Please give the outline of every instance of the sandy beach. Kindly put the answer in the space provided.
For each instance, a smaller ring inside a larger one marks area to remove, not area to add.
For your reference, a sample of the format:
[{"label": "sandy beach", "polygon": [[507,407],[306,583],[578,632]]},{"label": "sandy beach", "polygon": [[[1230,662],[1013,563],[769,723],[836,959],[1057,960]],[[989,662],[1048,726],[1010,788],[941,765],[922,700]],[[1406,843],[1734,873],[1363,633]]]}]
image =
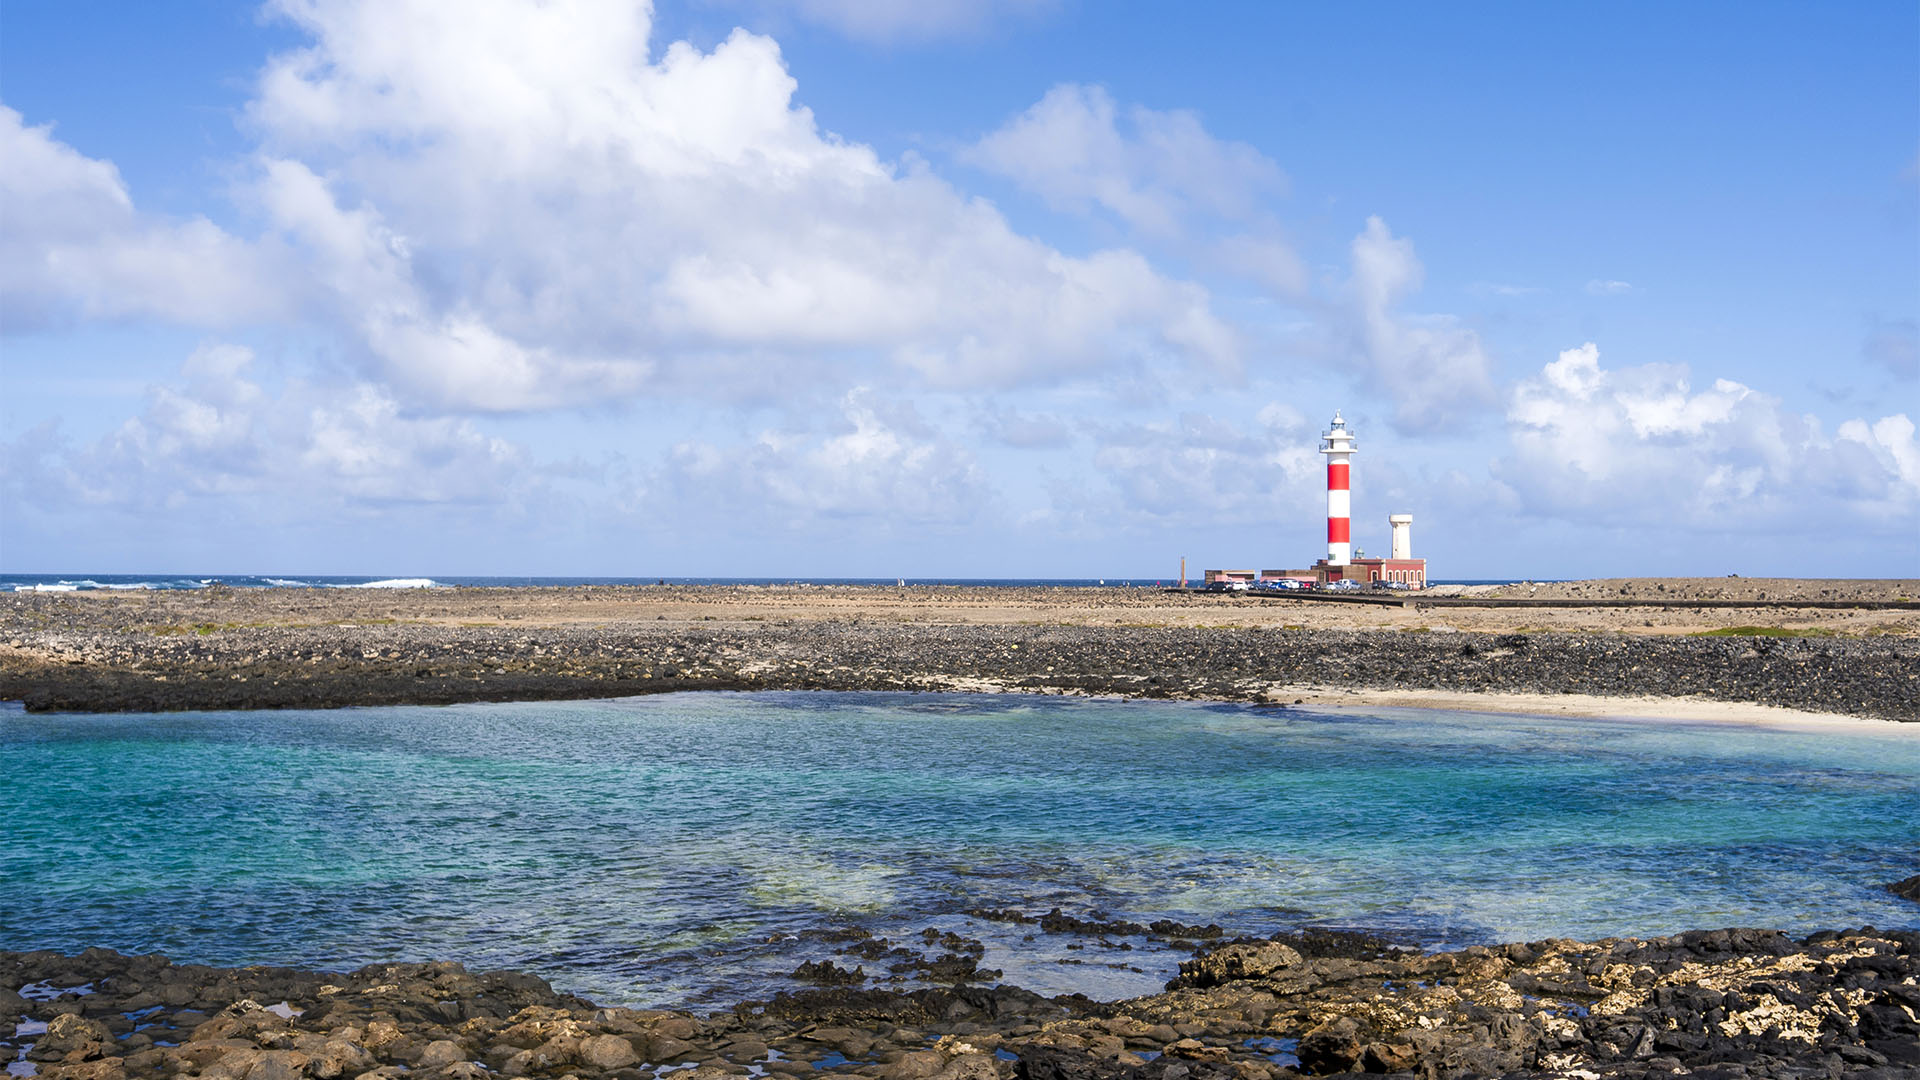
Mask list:
[{"label": "sandy beach", "polygon": [[1920,739],[1920,728],[1885,719],[1852,717],[1749,702],[1716,701],[1674,697],[1488,692],[1397,691],[1376,689],[1302,688],[1303,705],[1330,709],[1407,708],[1535,716],[1555,716],[1733,727],[1783,731],[1886,734]]}]

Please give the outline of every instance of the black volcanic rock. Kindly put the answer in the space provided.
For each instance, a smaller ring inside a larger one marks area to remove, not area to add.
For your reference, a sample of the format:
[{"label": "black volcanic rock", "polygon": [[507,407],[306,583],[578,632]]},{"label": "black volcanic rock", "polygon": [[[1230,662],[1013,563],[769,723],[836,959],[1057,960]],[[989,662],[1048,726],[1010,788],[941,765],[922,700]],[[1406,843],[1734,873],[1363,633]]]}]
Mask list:
[{"label": "black volcanic rock", "polygon": [[1011,986],[886,990],[845,987],[807,990],[701,1017],[680,1011],[603,1008],[516,972],[473,974],[455,963],[378,965],[344,973],[265,967],[218,969],[93,949],[79,955],[0,952],[0,987],[36,987],[32,1000],[15,993],[0,999],[0,1057],[32,1061],[47,1080],[184,1076],[480,1076],[472,1061],[499,1075],[627,1079],[670,1064],[704,1068],[690,1075],[855,1071],[884,1080],[1277,1080],[1354,1070],[1455,1080],[1486,1076],[1647,1078],[1672,1076],[1897,1078],[1920,1072],[1920,933],[1822,932],[1798,941],[1770,930],[1712,930],[1648,939],[1554,940],[1436,954],[1331,941],[1321,950],[1292,935],[1222,946],[1204,978],[1154,996],[1104,1004],[1076,996],[1048,999]]},{"label": "black volcanic rock", "polygon": [[[1294,701],[1300,686],[1703,698],[1908,721],[1920,718],[1920,638],[1780,638],[1763,651],[1742,638],[1558,633],[1518,635],[1194,627],[931,625],[871,621],[727,624],[641,624],[545,626],[536,635],[515,627],[416,625],[230,627],[212,633],[159,635],[109,626],[67,626],[45,650],[69,658],[58,662],[0,649],[0,699],[22,700],[33,711],[158,711],[595,698],[690,690],[932,691],[971,689],[1278,703]],[[10,593],[0,597],[0,630],[41,641],[48,612]]]}]

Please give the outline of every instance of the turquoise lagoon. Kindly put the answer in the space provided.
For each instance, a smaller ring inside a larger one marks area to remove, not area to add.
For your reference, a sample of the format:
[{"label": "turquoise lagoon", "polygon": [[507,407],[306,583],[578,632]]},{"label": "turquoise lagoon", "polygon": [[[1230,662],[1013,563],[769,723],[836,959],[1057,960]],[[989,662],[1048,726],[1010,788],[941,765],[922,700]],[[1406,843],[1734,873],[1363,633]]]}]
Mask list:
[{"label": "turquoise lagoon", "polygon": [[1920,908],[1876,888],[1920,870],[1920,727],[1807,731],[1387,709],[1306,709],[1016,696],[714,693],[599,701],[288,712],[45,716],[0,710],[0,948],[160,950],[181,961],[339,967],[393,959],[458,959],[475,968],[520,967],[604,1002],[717,1006],[794,987],[781,973],[831,952],[820,931],[854,925],[902,941],[931,926],[981,938],[1009,983],[1113,998],[1156,990],[1180,957],[1137,938],[1129,951],[966,916],[981,907],[1216,923],[1253,934],[1309,925],[1375,929],[1427,946],[1753,925],[1793,929],[1920,926]]}]

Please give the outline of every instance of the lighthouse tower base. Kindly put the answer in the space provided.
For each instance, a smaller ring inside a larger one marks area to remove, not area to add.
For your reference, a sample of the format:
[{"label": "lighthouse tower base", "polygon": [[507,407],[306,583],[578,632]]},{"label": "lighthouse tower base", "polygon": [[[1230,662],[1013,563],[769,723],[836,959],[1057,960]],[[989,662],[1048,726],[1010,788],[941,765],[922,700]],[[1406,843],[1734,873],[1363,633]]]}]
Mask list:
[{"label": "lighthouse tower base", "polygon": [[1204,582],[1209,585],[1219,583],[1245,587],[1289,581],[1322,587],[1335,582],[1351,581],[1366,587],[1379,582],[1389,588],[1424,589],[1427,585],[1425,558],[1399,559],[1360,558],[1343,565],[1334,565],[1324,559],[1305,569],[1222,570],[1210,568],[1204,572]]},{"label": "lighthouse tower base", "polygon": [[1384,583],[1390,586],[1403,586],[1410,589],[1422,589],[1427,586],[1426,560],[1422,558],[1363,558],[1353,559],[1345,565],[1333,565],[1323,558],[1307,573],[1323,584],[1338,581],[1353,581],[1365,585]]}]

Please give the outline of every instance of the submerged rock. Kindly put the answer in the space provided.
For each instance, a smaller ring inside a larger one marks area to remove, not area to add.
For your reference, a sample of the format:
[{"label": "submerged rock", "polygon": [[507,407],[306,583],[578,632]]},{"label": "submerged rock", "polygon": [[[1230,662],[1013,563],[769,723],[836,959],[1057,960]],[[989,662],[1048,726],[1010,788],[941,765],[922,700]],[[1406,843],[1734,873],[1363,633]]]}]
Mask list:
[{"label": "submerged rock", "polygon": [[1883,886],[1888,892],[1905,899],[1920,902],[1920,875],[1916,875],[1898,882],[1890,883]]},{"label": "submerged rock", "polygon": [[857,967],[852,970],[842,969],[831,962],[823,961],[801,963],[790,975],[792,979],[827,986],[845,986],[858,985],[866,980],[864,969]]}]

